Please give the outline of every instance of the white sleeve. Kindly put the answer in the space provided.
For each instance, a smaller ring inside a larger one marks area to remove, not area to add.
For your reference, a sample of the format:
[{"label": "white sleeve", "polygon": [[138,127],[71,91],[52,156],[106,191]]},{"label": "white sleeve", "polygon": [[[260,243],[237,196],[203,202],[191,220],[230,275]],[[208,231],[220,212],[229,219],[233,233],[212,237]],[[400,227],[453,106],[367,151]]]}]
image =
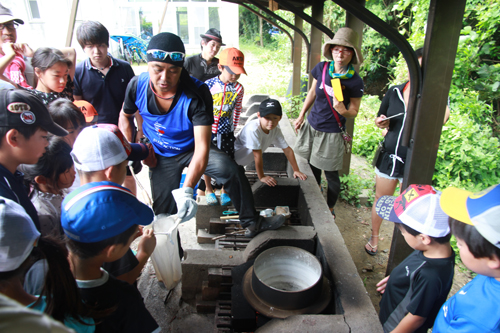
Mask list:
[{"label": "white sleeve", "polygon": [[286,141],[279,127],[277,127],[273,130],[276,131],[274,139],[272,143],[275,146],[279,148],[284,149],[288,147],[289,146]]}]

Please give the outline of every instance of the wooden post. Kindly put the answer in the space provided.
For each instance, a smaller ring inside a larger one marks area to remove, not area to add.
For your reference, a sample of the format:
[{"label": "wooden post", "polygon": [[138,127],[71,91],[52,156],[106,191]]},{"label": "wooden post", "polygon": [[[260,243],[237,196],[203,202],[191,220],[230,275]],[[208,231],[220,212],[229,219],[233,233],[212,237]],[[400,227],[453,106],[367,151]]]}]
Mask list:
[{"label": "wooden post", "polygon": [[[301,90],[301,64],[302,58],[301,60],[302,50],[302,40],[300,35],[296,31],[294,32],[293,55],[293,63],[292,86],[292,96],[296,96],[300,94]],[[294,23],[295,27],[301,30],[303,29],[303,19],[296,15],[295,14]]]},{"label": "wooden post", "polygon": [[[407,188],[409,184],[431,184],[435,165],[451,81],[463,18],[466,0],[431,0],[429,10],[427,31],[424,47],[423,64],[423,80],[421,94],[421,98],[417,99],[417,104],[406,162],[403,189]],[[396,226],[394,229],[386,275],[413,251],[406,243],[399,230]]]},{"label": "wooden post", "polygon": [[162,15],[161,19],[159,23],[158,33],[161,33],[162,26],[164,21],[164,17],[165,17],[168,5],[169,0],[166,0]]},{"label": "wooden post", "polygon": [[[360,20],[348,12],[346,12],[346,26],[352,29],[358,33],[359,38],[359,42],[358,49],[361,50],[364,23]],[[343,164],[342,170],[339,171],[339,176],[348,175],[350,171],[351,152],[347,152],[349,153],[344,153]],[[353,135],[354,131],[354,126],[355,118],[347,118],[346,123],[346,129],[349,134]],[[365,6],[365,0],[353,0],[361,6]],[[360,73],[359,72],[360,64],[354,65],[356,72]]]},{"label": "wooden post", "polygon": [[72,5],[71,12],[70,12],[68,29],[66,41],[65,45],[66,47],[70,47],[71,46],[75,23],[79,0],[73,0]]},{"label": "wooden post", "polygon": [[[311,45],[310,59],[309,66],[309,70],[311,70],[320,62],[322,53],[322,41],[323,33],[318,29],[311,25],[311,39],[310,37]],[[323,23],[323,18],[324,0],[313,0],[312,5],[311,17],[320,23]],[[313,78],[310,72],[309,79],[308,88],[310,88]]]}]

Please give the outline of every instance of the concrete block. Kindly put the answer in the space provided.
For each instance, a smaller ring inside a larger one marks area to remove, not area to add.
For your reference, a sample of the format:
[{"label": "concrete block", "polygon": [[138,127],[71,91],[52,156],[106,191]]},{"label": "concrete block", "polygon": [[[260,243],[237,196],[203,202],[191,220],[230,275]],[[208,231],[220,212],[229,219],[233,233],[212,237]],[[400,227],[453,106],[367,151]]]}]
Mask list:
[{"label": "concrete block", "polygon": [[258,181],[251,187],[254,195],[255,207],[262,207],[289,206],[290,208],[297,207],[299,192],[299,180],[287,178],[277,178],[277,186],[271,187],[259,181]]},{"label": "concrete block", "polygon": [[211,218],[219,218],[222,216],[222,212],[227,210],[228,206],[221,206],[219,205],[215,206],[211,206],[207,205],[205,196],[197,196],[197,200],[198,208],[196,215],[196,232],[200,229],[209,229],[210,224],[209,223]]},{"label": "concrete block", "polygon": [[256,114],[259,110],[259,108],[260,102],[258,103],[254,103],[250,105],[247,109],[245,113],[245,116],[249,117],[254,114]]},{"label": "concrete block", "polygon": [[208,272],[209,268],[235,267],[243,263],[243,252],[219,250],[185,250],[185,258],[182,262],[182,299],[190,302],[194,302],[197,293],[200,293],[202,289],[202,283],[204,280],[208,280]]},{"label": "concrete block", "polygon": [[356,332],[350,330],[349,326],[345,323],[343,315],[297,315],[282,319],[274,319],[269,322],[255,331],[257,333],[279,333],[302,332],[318,332],[343,333]]},{"label": "concrete block", "polygon": [[[281,148],[269,147],[263,153],[263,166],[264,172],[269,171],[286,171],[288,161],[286,157]],[[255,162],[252,162],[246,166],[246,170],[256,170],[255,166]]]},{"label": "concrete block", "polygon": [[262,252],[270,248],[278,246],[293,246],[298,247],[315,254],[316,244],[316,232],[313,227],[303,226],[285,226],[275,230],[273,230],[262,232],[252,239],[243,253],[243,260],[246,262],[255,258]]},{"label": "concrete block", "polygon": [[253,104],[256,103],[260,104],[263,100],[270,98],[270,96],[268,95],[252,95],[247,101],[245,105],[247,107],[248,107]]}]

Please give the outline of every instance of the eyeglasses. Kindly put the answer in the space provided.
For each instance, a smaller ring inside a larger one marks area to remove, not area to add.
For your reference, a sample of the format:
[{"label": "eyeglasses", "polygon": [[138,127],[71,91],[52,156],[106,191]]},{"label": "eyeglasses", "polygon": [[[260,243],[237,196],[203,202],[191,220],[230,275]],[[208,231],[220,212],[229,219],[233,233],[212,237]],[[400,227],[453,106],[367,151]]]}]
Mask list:
[{"label": "eyeglasses", "polygon": [[6,23],[0,24],[0,31],[6,28],[10,31],[16,30],[19,25],[18,23],[14,22],[10,22]]},{"label": "eyeglasses", "polygon": [[342,53],[347,56],[351,55],[353,52],[352,50],[346,49],[341,49],[333,48],[332,51],[332,53],[338,55],[336,54]]},{"label": "eyeglasses", "polygon": [[147,50],[147,54],[151,54],[153,58],[161,60],[165,60],[168,55],[174,61],[183,61],[184,59],[185,54],[181,52],[169,52],[157,49]]}]

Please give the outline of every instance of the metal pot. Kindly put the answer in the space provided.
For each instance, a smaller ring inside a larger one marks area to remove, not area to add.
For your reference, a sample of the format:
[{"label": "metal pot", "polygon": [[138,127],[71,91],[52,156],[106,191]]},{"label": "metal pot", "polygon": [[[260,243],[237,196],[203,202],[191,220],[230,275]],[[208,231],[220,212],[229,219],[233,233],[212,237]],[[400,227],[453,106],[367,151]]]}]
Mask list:
[{"label": "metal pot", "polygon": [[318,259],[313,255],[307,251],[296,247],[286,246],[281,246],[269,249],[261,253],[255,260],[252,275],[252,288],[255,295],[263,301],[271,306],[286,310],[300,309],[307,307],[316,301],[322,290],[322,268]]}]

